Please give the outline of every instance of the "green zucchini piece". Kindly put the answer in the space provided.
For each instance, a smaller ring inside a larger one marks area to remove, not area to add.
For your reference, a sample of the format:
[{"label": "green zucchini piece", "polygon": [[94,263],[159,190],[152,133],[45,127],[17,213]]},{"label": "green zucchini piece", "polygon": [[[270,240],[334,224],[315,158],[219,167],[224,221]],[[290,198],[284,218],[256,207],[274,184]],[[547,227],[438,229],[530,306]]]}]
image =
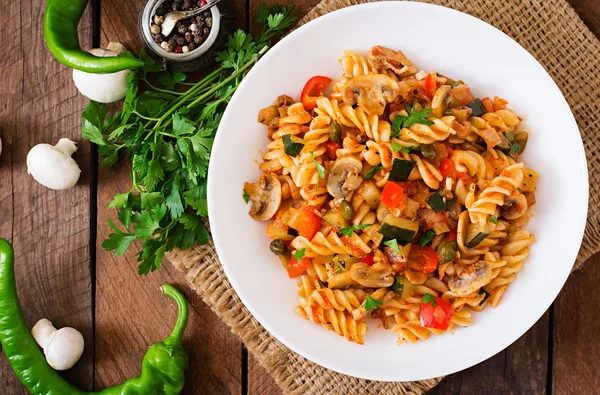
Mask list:
[{"label": "green zucchini piece", "polygon": [[406,181],[408,178],[412,170],[417,163],[413,161],[395,158],[393,161],[388,180],[391,181]]},{"label": "green zucchini piece", "polygon": [[390,287],[391,290],[397,295],[401,297],[403,293],[404,288],[404,284],[397,279],[399,278],[396,277],[393,284]]},{"label": "green zucchini piece", "polygon": [[333,227],[336,228],[344,228],[349,226],[350,225],[350,221],[346,219],[341,215],[343,214],[339,211],[335,212],[330,209],[324,214],[322,218],[329,224]]},{"label": "green zucchini piece", "polygon": [[479,294],[485,294],[484,298],[479,304],[480,307],[484,305],[487,300],[488,300],[491,295],[490,293],[485,290],[486,289],[481,288],[479,292]]},{"label": "green zucchini piece", "polygon": [[436,191],[435,193],[429,196],[426,200],[426,201],[429,205],[433,211],[437,213],[445,209],[448,205],[441,193],[440,191]]},{"label": "green zucchini piece", "polygon": [[490,233],[480,232],[474,237],[464,245],[468,248],[473,248],[480,244],[489,234]]},{"label": "green zucchini piece", "polygon": [[283,135],[282,139],[284,146],[284,152],[288,155],[294,157],[296,157],[300,152],[303,148],[305,144],[298,142],[293,142],[290,135]]},{"label": "green zucchini piece", "polygon": [[405,277],[401,275],[396,275],[394,281],[394,282],[390,288],[395,294],[399,296],[403,299],[409,298],[413,296],[415,292],[413,284]]},{"label": "green zucchini piece", "polygon": [[403,246],[409,243],[414,238],[420,226],[415,222],[404,218],[397,218],[390,214],[388,214],[385,218],[383,223],[379,226],[378,232],[388,239],[396,239],[397,243]]},{"label": "green zucchini piece", "polygon": [[476,117],[480,117],[487,112],[481,100],[480,99],[476,99],[466,105],[473,110],[473,114],[472,115]]},{"label": "green zucchini piece", "polygon": [[289,235],[294,236],[292,237],[297,237],[298,235],[298,231],[290,227],[289,226],[287,233]]}]

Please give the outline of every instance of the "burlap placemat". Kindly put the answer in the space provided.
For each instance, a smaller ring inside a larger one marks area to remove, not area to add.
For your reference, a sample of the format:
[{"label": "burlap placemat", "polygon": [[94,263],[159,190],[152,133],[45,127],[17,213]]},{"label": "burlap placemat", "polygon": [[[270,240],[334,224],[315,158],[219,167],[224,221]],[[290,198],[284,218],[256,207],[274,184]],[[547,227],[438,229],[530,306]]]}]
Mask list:
[{"label": "burlap placemat", "polygon": [[[600,179],[600,146],[595,142],[596,131],[600,129],[600,43],[584,24],[565,0],[437,0],[428,2],[454,8],[486,21],[509,35],[536,57],[553,78],[565,96],[576,118],[586,149],[591,185],[595,186]],[[171,253],[168,257],[175,267],[184,272],[189,284],[244,343],[248,349],[273,377],[285,393],[310,394],[422,394],[436,385],[442,378],[417,382],[397,383],[367,381],[336,373],[309,361],[290,350],[269,334],[247,310],[231,286],[220,264],[212,242],[204,246],[196,246],[193,250]],[[597,190],[591,188],[588,216],[584,240],[575,266],[575,270],[599,249],[600,234],[599,201]],[[300,21],[300,25],[334,10],[367,1],[363,0],[323,0]],[[488,56],[502,56],[491,49]]]}]

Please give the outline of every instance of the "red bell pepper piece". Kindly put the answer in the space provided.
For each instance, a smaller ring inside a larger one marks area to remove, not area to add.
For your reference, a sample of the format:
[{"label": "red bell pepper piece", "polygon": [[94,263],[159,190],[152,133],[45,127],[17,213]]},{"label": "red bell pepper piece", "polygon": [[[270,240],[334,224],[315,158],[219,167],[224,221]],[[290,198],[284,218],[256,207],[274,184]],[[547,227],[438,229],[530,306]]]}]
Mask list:
[{"label": "red bell pepper piece", "polygon": [[305,109],[309,111],[313,109],[316,105],[316,100],[330,84],[332,80],[331,78],[323,76],[315,76],[308,80],[303,89],[301,95],[301,101]]},{"label": "red bell pepper piece", "polygon": [[325,145],[325,150],[326,148],[325,154],[329,159],[334,160],[337,158],[336,151],[340,148],[340,144],[336,142],[330,141],[328,141]]},{"label": "red bell pepper piece", "polygon": [[404,192],[404,188],[400,183],[388,181],[386,184],[381,194],[380,199],[389,209],[393,210],[397,208],[403,209],[406,205],[407,201],[407,196]]},{"label": "red bell pepper piece", "polygon": [[311,262],[310,258],[303,257],[300,262],[294,257],[293,257],[287,269],[289,278],[293,278],[298,277],[306,272],[309,267]]},{"label": "red bell pepper piece", "polygon": [[451,304],[447,301],[441,298],[435,297],[435,302],[436,306],[433,306],[434,303],[422,303],[420,311],[420,323],[422,327],[430,328],[434,329],[447,330],[454,313],[454,310]]}]

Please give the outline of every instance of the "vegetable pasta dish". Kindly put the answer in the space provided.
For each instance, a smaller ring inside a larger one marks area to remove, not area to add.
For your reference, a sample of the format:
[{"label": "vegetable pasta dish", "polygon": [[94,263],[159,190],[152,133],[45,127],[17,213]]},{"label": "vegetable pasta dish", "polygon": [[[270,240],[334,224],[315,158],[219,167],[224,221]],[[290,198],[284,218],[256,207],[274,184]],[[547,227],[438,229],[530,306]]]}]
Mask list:
[{"label": "vegetable pasta dish", "polygon": [[532,216],[537,173],[518,160],[529,138],[519,118],[501,97],[475,99],[467,84],[435,72],[418,71],[402,52],[374,45],[365,57],[346,50],[340,61],[343,75],[336,81],[324,76],[315,76],[306,83],[298,102],[284,94],[258,113],[258,121],[266,125],[270,142],[259,166],[262,173],[257,182],[244,184],[244,199],[251,202],[250,215],[258,221],[269,221],[266,232],[271,239],[270,250],[279,258],[290,278],[298,278],[299,315],[362,345],[369,315],[397,336],[398,344],[411,343],[472,323],[472,312],[496,306],[522,267],[535,237],[523,227]]}]

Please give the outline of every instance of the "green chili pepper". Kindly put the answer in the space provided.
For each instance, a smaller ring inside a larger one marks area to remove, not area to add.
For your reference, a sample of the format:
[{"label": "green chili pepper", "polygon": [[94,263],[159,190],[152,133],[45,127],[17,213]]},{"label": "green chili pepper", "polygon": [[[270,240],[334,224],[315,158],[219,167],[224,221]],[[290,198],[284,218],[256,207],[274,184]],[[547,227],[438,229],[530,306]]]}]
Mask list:
[{"label": "green chili pepper", "polygon": [[113,57],[97,57],[81,49],[78,37],[77,27],[87,5],[88,0],[47,0],[44,18],[44,35],[46,43],[51,53],[64,65],[83,71],[93,73],[111,73],[123,70],[142,67],[144,63],[140,60],[128,55]]},{"label": "green chili pepper", "polygon": [[83,395],[92,394],[115,395],[154,394],[179,394],[184,385],[184,372],[188,365],[187,355],[182,346],[182,339],[188,316],[188,306],[185,297],[173,286],[166,284],[161,287],[162,292],[176,301],[179,310],[178,317],[171,334],[163,341],[152,345],[144,356],[141,376],[130,379],[118,386],[108,388],[96,393],[86,392],[70,384],[48,365],[44,355],[33,338],[23,316],[16,290],[14,268],[14,253],[11,244],[4,239],[0,239],[0,339],[4,351],[16,375],[29,391],[35,394],[60,395]]}]

